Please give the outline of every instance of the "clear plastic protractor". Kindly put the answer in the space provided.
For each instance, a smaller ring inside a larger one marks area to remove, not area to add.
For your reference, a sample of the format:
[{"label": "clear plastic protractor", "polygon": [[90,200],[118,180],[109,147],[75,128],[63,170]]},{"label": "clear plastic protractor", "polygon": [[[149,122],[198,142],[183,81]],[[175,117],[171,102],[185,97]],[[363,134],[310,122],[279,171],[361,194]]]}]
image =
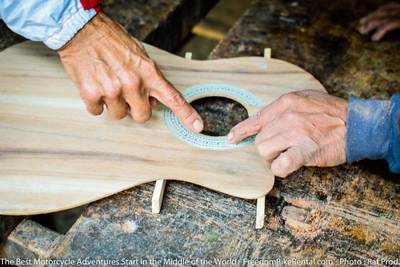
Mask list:
[{"label": "clear plastic protractor", "polygon": [[[185,126],[183,124],[169,108],[164,108],[164,119],[165,125],[174,136],[186,143],[198,148],[210,150],[220,150],[233,149],[248,145],[253,143],[255,138],[254,137],[250,137],[237,144],[230,144],[226,136],[210,136],[193,132]],[[205,97],[214,96],[220,96],[230,98],[240,103],[245,107],[261,108],[264,103],[258,96],[242,88],[225,84],[200,84],[185,89],[182,93],[185,99],[189,102]]]}]

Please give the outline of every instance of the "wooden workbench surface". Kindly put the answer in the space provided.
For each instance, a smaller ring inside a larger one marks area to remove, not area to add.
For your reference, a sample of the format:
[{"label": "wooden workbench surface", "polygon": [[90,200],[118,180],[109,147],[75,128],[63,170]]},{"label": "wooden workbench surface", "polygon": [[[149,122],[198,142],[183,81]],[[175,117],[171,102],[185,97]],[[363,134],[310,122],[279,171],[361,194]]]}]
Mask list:
[{"label": "wooden workbench surface", "polygon": [[[256,231],[253,224],[255,217],[255,202],[237,199],[182,182],[168,182],[161,214],[157,215],[151,213],[151,203],[152,185],[143,185],[89,205],[66,235],[51,237],[58,242],[49,249],[48,257],[65,258],[93,257],[117,259],[133,258],[238,259],[274,259],[279,258],[338,259],[399,258],[400,254],[400,177],[390,174],[383,162],[366,162],[352,166],[342,166],[334,168],[303,168],[284,180],[278,180],[266,203],[266,228]],[[400,56],[400,43],[394,35],[379,43],[373,43],[355,31],[358,18],[375,9],[380,0],[327,1],[265,1],[257,0],[212,53],[213,58],[246,55],[261,55],[265,47],[272,47],[272,56],[300,65],[319,78],[329,92],[344,97],[350,94],[366,96],[386,97],[399,90]],[[28,244],[32,237],[31,224],[25,224],[16,229],[9,237],[10,242],[17,239],[20,244]]]}]

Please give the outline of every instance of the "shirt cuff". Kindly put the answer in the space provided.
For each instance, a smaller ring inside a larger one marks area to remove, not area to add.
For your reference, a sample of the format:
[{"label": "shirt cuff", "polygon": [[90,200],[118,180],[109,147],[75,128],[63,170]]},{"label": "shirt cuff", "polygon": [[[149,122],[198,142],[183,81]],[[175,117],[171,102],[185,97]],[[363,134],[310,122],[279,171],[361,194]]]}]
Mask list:
[{"label": "shirt cuff", "polygon": [[79,30],[84,27],[86,23],[92,19],[96,14],[96,10],[93,8],[86,10],[81,6],[78,10],[76,10],[71,14],[69,14],[63,22],[61,28],[56,32],[49,37],[43,42],[50,48],[56,50],[64,46],[68,41],[72,39]]},{"label": "shirt cuff", "polygon": [[390,125],[391,121],[390,116],[390,101],[376,100],[367,100],[355,97],[350,97],[348,106],[347,121],[346,146],[346,155],[348,163],[365,159],[385,159],[388,152],[390,140]]}]

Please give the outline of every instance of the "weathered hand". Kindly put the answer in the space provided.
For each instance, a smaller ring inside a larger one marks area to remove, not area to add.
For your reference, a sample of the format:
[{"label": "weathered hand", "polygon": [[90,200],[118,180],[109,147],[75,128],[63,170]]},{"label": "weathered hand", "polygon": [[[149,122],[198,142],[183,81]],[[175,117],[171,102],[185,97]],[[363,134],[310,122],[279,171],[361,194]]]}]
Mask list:
[{"label": "weathered hand", "polygon": [[180,93],[166,80],[155,64],[146,53],[141,43],[127,33],[124,28],[103,13],[99,13],[65,46],[58,51],[66,71],[80,90],[80,94],[89,112],[95,115],[102,114],[104,103],[112,116],[118,120],[130,113],[134,120],[141,122],[147,121],[151,116],[151,100],[156,99],[167,106],[192,130],[199,132],[203,129],[203,124],[200,116],[184,99]]},{"label": "weathered hand", "polygon": [[400,28],[400,4],[396,3],[387,4],[382,6],[375,11],[366,16],[360,20],[360,24],[359,31],[362,34],[367,34],[373,31],[375,31],[371,38],[374,41],[379,41],[389,32]]},{"label": "weathered hand", "polygon": [[276,176],[285,177],[296,170],[303,166],[334,166],[344,163],[346,159],[345,144],[347,101],[342,99],[322,92],[311,90],[306,90],[286,94],[264,108],[260,112],[235,126],[227,137],[232,143],[236,143],[250,136],[257,134],[255,142],[259,153],[267,162]]}]

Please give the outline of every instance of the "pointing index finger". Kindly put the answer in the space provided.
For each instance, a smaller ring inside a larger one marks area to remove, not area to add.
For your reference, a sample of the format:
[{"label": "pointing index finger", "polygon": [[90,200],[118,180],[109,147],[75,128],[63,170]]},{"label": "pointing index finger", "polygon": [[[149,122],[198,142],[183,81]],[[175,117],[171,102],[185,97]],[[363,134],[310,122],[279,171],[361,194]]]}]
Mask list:
[{"label": "pointing index finger", "polygon": [[261,111],[256,113],[256,114],[245,120],[233,127],[228,135],[228,141],[232,143],[237,143],[242,140],[248,137],[258,133],[261,129],[261,125],[260,121],[261,115]]},{"label": "pointing index finger", "polygon": [[156,98],[162,103],[166,106],[170,108],[183,123],[190,129],[196,132],[201,132],[204,126],[202,120],[200,116],[194,108],[187,102],[179,91],[173,87],[170,83],[163,79],[155,89],[154,87],[150,95]]}]

